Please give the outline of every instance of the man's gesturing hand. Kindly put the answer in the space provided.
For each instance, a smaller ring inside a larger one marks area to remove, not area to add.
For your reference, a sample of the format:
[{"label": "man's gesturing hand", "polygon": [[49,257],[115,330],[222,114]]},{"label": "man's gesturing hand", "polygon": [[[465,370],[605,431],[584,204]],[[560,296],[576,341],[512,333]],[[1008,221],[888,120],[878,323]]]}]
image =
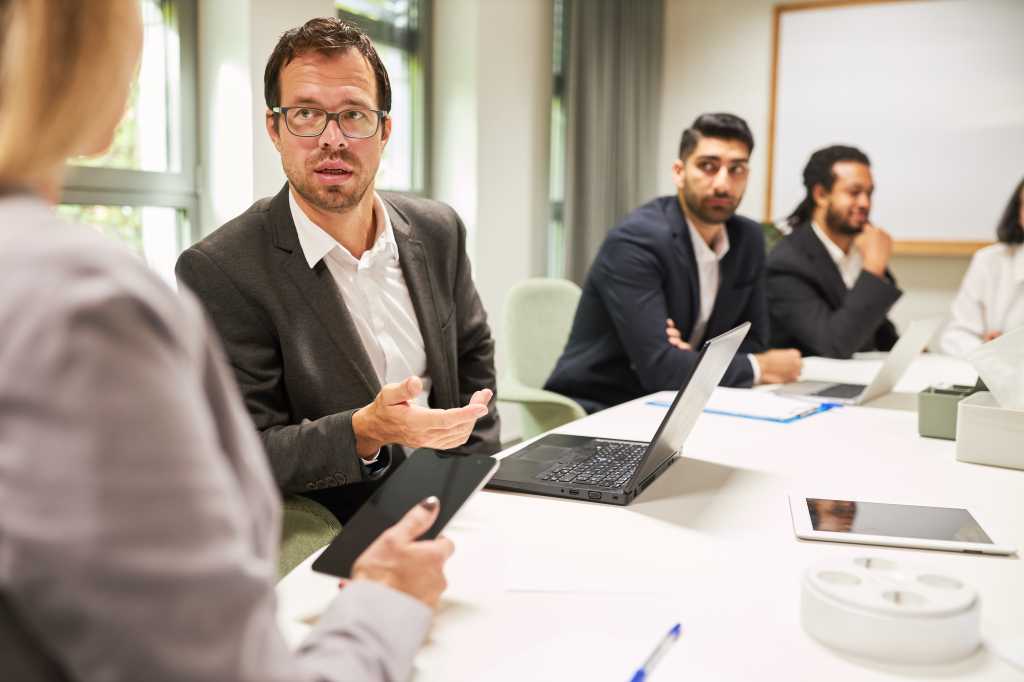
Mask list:
[{"label": "man's gesturing hand", "polygon": [[410,447],[429,447],[439,449],[450,449],[465,443],[472,431],[477,419],[487,414],[487,406],[493,395],[491,389],[482,389],[473,394],[469,403],[463,407],[443,410],[422,407],[411,402],[422,392],[422,382],[419,377],[411,376],[400,383],[385,385],[371,404],[358,410],[353,414],[352,423],[357,443],[357,453],[364,459],[372,458],[384,444],[399,444]]}]

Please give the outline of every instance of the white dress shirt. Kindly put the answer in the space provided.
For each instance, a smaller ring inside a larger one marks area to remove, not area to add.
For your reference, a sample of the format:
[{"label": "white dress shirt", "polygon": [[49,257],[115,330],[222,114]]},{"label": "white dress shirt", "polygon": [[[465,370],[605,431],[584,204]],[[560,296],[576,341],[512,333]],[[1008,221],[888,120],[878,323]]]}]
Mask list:
[{"label": "white dress shirt", "polygon": [[852,289],[863,268],[863,258],[860,249],[855,246],[851,247],[850,252],[846,253],[821,230],[817,224],[812,221],[813,231],[822,242],[836,266],[848,290]]},{"label": "white dress shirt", "polygon": [[[697,267],[700,298],[700,312],[689,339],[684,339],[697,351],[703,341],[708,321],[712,313],[720,285],[720,261],[728,253],[730,246],[727,232],[723,227],[711,246],[706,243],[701,235],[693,226],[688,224]],[[755,385],[760,382],[760,367],[753,354],[747,354],[752,367]]]},{"label": "white dress shirt", "polygon": [[411,375],[419,376],[423,383],[423,391],[413,402],[426,407],[431,386],[423,338],[407,286],[399,262],[399,254],[390,218],[379,196],[375,192],[373,215],[376,233],[374,244],[357,259],[343,246],[310,219],[296,202],[293,194],[289,193],[290,206],[300,245],[311,270],[322,259],[336,282],[381,385],[400,382]]},{"label": "white dress shirt", "polygon": [[976,252],[965,275],[959,291],[951,307],[951,319],[940,339],[940,349],[944,353],[956,356],[964,356],[982,344],[984,333],[990,331],[1007,332],[1024,325],[1024,245],[1013,246],[1003,243],[995,243]]}]

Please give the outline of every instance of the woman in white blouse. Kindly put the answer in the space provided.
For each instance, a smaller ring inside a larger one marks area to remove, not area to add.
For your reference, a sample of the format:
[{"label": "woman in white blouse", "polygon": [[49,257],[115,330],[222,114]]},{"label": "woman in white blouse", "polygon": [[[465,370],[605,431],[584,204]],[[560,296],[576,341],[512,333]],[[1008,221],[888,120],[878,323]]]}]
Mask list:
[{"label": "woman in white blouse", "polygon": [[975,253],[951,310],[951,320],[941,338],[940,347],[942,352],[963,357],[982,344],[1018,327],[1024,326],[1024,180],[1018,183],[997,227],[998,242]]}]

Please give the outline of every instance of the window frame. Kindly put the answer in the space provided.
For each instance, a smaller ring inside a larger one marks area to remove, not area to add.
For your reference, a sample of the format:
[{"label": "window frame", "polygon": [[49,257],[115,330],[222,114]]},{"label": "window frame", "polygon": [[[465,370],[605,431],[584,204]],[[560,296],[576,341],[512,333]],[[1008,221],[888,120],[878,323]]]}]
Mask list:
[{"label": "window frame", "polygon": [[142,170],[68,165],[63,185],[60,204],[174,208],[184,212],[192,242],[199,238],[199,227],[197,179],[198,153],[198,102],[197,43],[198,39],[197,0],[161,0],[172,6],[178,19],[180,58],[179,90],[180,106],[181,172],[159,172]]},{"label": "window frame", "polygon": [[[401,50],[410,56],[411,90],[413,117],[411,123],[411,171],[412,187],[405,190],[386,190],[427,197],[431,195],[432,183],[430,162],[432,150],[431,130],[432,110],[431,71],[432,0],[416,0],[418,7],[418,22],[415,30],[399,28],[390,23],[370,18],[350,11],[338,5],[336,0],[335,9],[338,18],[357,26],[367,34],[375,45],[384,45]],[[420,111],[420,116],[416,116],[415,111]]]},{"label": "window frame", "polygon": [[[548,277],[563,279],[566,275],[566,253],[568,249],[568,236],[564,221],[567,155],[565,110],[567,90],[567,67],[569,56],[569,9],[567,0],[554,0],[552,4],[553,39],[551,125],[549,148],[552,175],[549,181],[549,195],[550,209],[547,233],[547,247],[546,270]],[[556,177],[555,170],[559,166],[562,170],[561,177]],[[561,108],[562,120],[558,119],[556,113]]]}]

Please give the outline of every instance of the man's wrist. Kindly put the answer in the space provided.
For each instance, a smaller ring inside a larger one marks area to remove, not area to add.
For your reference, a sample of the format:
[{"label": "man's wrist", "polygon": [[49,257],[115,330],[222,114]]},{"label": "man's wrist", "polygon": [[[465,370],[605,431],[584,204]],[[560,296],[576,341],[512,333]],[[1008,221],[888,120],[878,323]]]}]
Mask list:
[{"label": "man's wrist", "polygon": [[383,444],[372,436],[372,416],[368,414],[369,406],[356,410],[352,415],[352,428],[355,439],[357,453],[362,460],[372,460],[376,458]]},{"label": "man's wrist", "polygon": [[887,267],[887,263],[883,261],[865,260],[862,266],[864,270],[877,277],[883,278]]}]

